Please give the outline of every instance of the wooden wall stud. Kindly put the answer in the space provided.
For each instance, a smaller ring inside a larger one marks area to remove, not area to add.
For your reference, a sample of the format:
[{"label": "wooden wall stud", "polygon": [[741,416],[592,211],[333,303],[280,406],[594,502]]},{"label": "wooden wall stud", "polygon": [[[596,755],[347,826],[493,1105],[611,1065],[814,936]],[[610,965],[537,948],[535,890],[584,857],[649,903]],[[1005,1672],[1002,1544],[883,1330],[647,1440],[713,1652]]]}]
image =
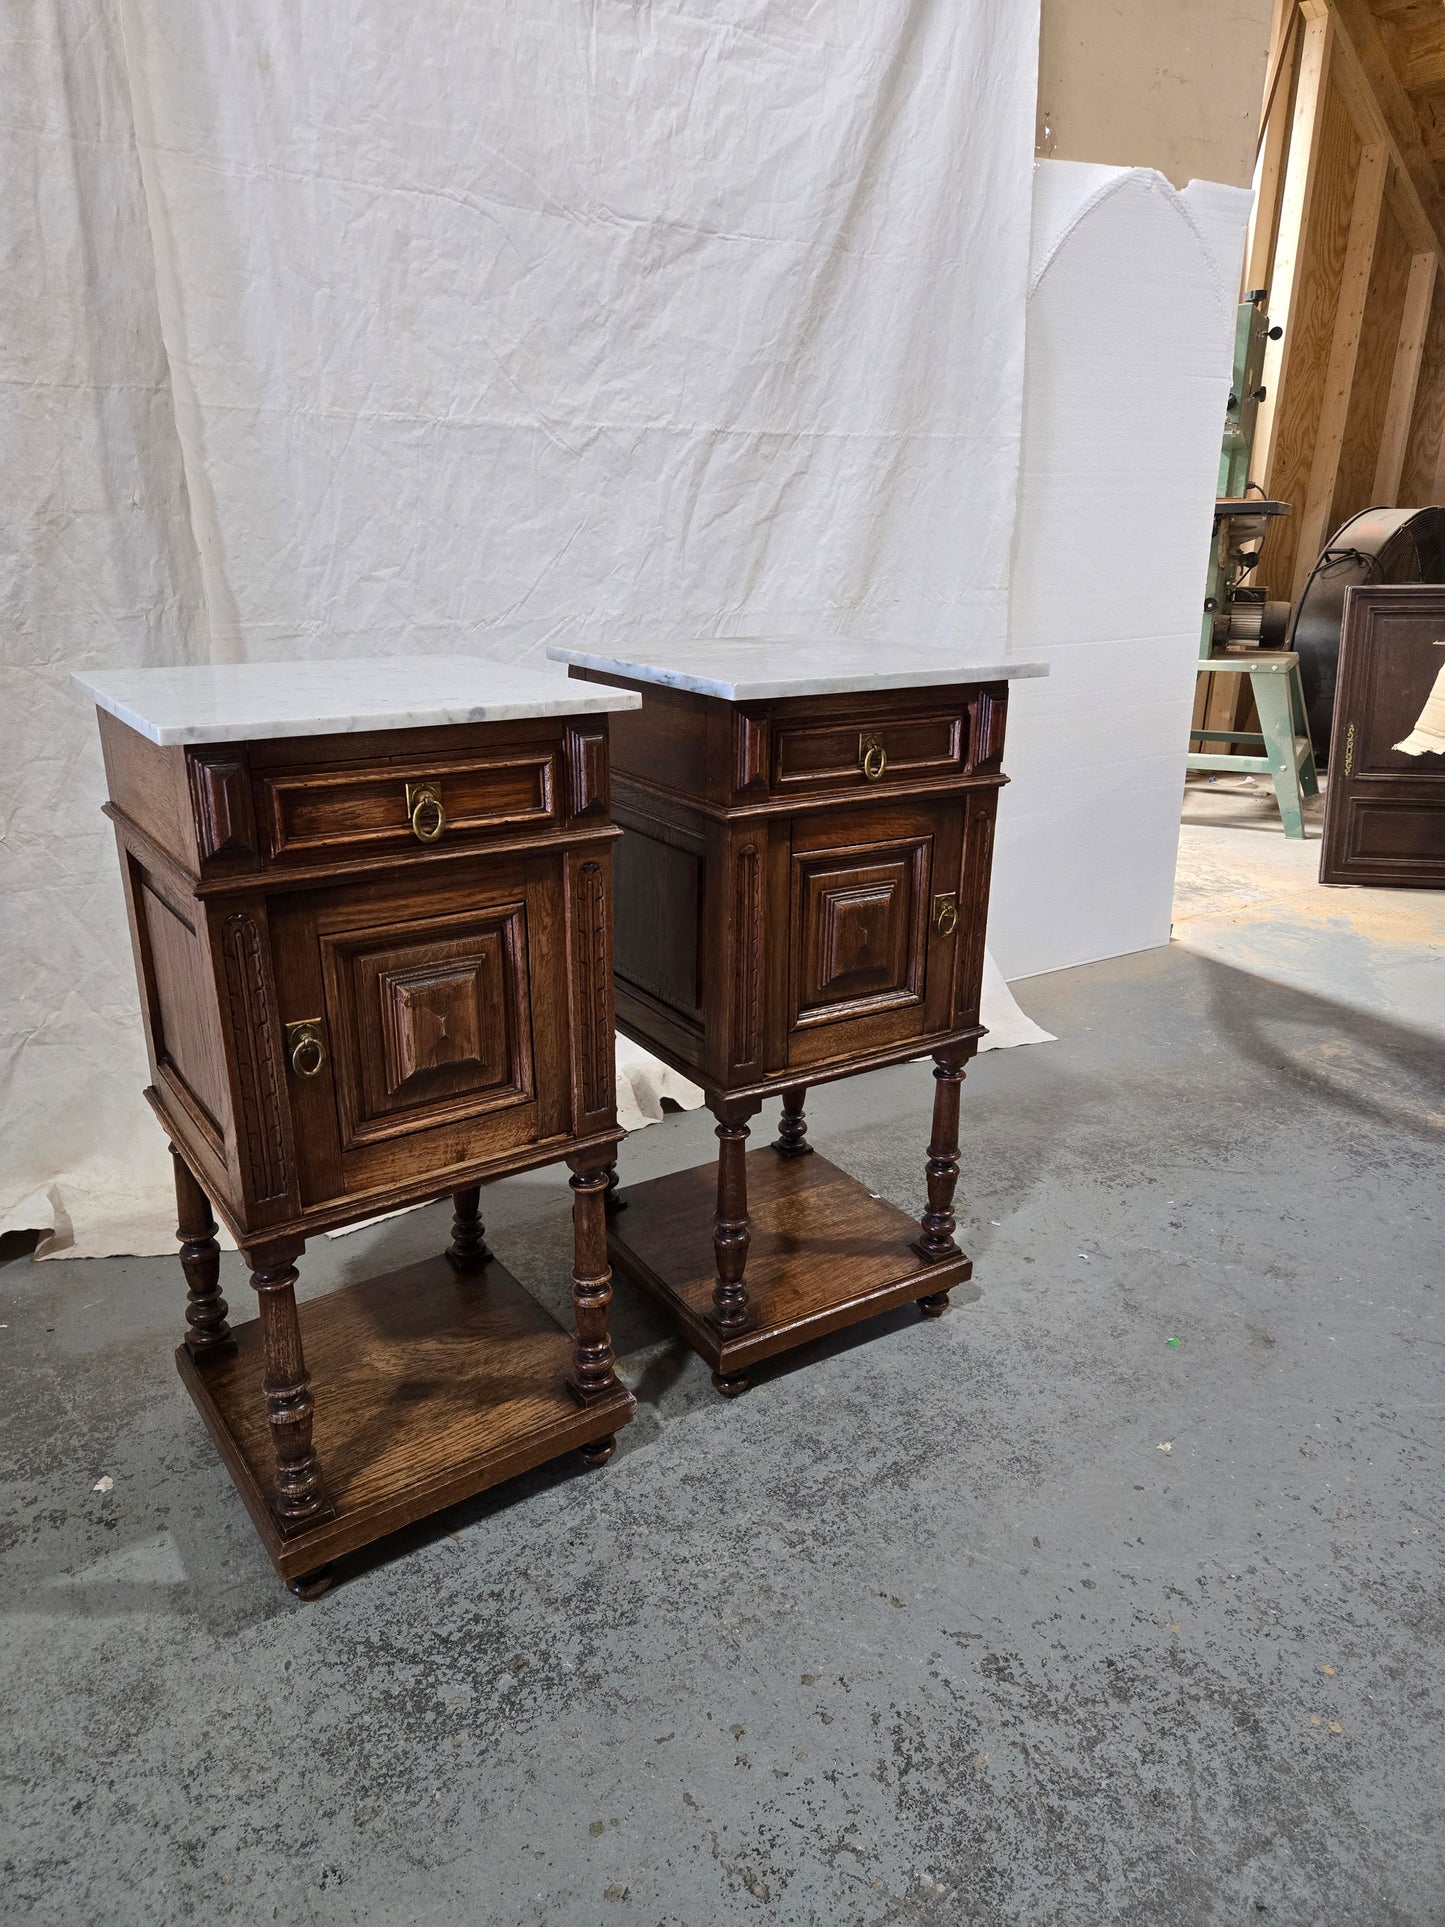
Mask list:
[{"label": "wooden wall stud", "polygon": [[1333,524],[1332,510],[1336,491],[1389,163],[1388,149],[1380,142],[1362,148],[1355,184],[1354,201],[1305,503],[1300,517],[1295,554],[1292,596],[1299,596]]},{"label": "wooden wall stud", "polygon": [[1301,277],[1304,239],[1309,222],[1319,158],[1319,131],[1324,115],[1335,23],[1329,8],[1312,2],[1306,6],[1298,78],[1271,275],[1269,309],[1272,322],[1283,328],[1281,338],[1268,344],[1262,372],[1266,395],[1258,410],[1251,462],[1251,477],[1261,480],[1268,493],[1272,471],[1275,426],[1279,418],[1279,402],[1287,379],[1293,344],[1294,301]]},{"label": "wooden wall stud", "polygon": [[1428,335],[1438,270],[1438,255],[1432,250],[1413,255],[1399,332],[1373,488],[1373,502],[1384,507],[1397,504],[1414,414],[1425,344]]}]

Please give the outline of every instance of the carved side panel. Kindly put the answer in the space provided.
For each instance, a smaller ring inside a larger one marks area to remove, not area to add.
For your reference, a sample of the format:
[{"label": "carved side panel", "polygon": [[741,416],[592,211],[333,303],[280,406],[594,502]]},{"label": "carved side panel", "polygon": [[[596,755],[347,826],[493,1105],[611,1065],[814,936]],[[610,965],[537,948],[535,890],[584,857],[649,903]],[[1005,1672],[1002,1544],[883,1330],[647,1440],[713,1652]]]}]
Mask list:
[{"label": "carved side panel", "polygon": [[224,1157],[224,1139],[231,1114],[220,1025],[204,945],[194,922],[195,904],[173,900],[159,878],[148,874],[128,855],[133,906],[156,1076],[192,1119],[218,1159]]},{"label": "carved side panel", "polygon": [[569,812],[572,818],[588,816],[606,816],[610,804],[607,736],[602,730],[585,731],[574,727],[567,730],[565,744],[569,791]]},{"label": "carved side panel", "polygon": [[970,722],[966,774],[995,770],[1001,765],[1007,700],[1005,684],[1002,696],[989,688],[981,689],[970,705]]},{"label": "carved side panel", "polygon": [[574,899],[578,1047],[582,1109],[588,1115],[611,1110],[615,1102],[615,1062],[611,1020],[612,1006],[606,883],[601,863],[589,858],[575,870]]},{"label": "carved side panel", "polygon": [[735,784],[739,791],[765,788],[767,780],[767,726],[742,712],[735,712]]},{"label": "carved side panel", "polygon": [[256,846],[256,833],[248,770],[242,758],[212,753],[203,756],[191,755],[188,766],[199,851],[203,858],[253,856]]},{"label": "carved side panel", "polygon": [[286,1196],[291,1177],[276,1071],[277,1035],[268,995],[261,933],[251,915],[237,911],[226,917],[222,930],[222,952],[238,1087],[236,1126],[241,1156],[253,1196],[260,1202]]},{"label": "carved side panel", "polygon": [[740,1067],[758,1062],[762,1048],[762,977],[763,871],[760,850],[750,842],[739,849],[735,860],[733,904],[733,1064]]},{"label": "carved side panel", "polygon": [[959,900],[964,907],[964,923],[960,934],[955,971],[955,1022],[961,1025],[976,1023],[980,1007],[997,799],[997,791],[977,792],[970,798],[964,846],[963,887]]}]

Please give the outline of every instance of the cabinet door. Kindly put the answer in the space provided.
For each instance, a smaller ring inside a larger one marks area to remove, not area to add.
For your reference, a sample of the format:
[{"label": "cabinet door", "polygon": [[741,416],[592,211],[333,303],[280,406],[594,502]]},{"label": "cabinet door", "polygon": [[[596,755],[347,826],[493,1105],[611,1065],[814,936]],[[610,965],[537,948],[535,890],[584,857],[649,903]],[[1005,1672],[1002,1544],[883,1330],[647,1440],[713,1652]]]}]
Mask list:
[{"label": "cabinet door", "polygon": [[1349,589],[1340,643],[1338,680],[1325,807],[1320,882],[1445,888],[1445,752],[1440,731],[1445,718],[1445,590],[1435,585],[1373,585]]},{"label": "cabinet door", "polygon": [[954,961],[958,933],[962,803],[954,801],[927,808],[885,805],[793,818],[791,841],[787,1063],[798,1069],[891,1046],[948,1029],[952,1021]]},{"label": "cabinet door", "polygon": [[[570,1123],[569,1031],[562,859],[559,855],[452,871],[443,882],[354,885],[272,898],[271,918],[278,987],[287,1034],[288,1077],[304,1206],[409,1182],[435,1172],[443,1189],[447,1170],[497,1157],[568,1131]],[[316,1020],[323,1053],[307,1046],[292,1058],[296,1025]]]}]

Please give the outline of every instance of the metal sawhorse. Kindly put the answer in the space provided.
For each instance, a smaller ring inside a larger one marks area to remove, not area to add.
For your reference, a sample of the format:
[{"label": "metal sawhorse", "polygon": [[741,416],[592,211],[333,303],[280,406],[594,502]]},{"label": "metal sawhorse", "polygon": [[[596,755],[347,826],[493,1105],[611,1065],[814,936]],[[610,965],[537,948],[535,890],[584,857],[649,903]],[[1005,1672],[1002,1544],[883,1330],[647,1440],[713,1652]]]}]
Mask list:
[{"label": "metal sawhorse", "polygon": [[1200,741],[1247,745],[1261,749],[1262,754],[1192,753],[1187,757],[1187,769],[1236,774],[1251,773],[1271,775],[1286,837],[1304,839],[1302,799],[1319,795],[1318,778],[1305,714],[1298,655],[1293,651],[1254,651],[1247,655],[1200,657],[1201,672],[1249,675],[1262,732],[1194,729],[1191,736]]}]

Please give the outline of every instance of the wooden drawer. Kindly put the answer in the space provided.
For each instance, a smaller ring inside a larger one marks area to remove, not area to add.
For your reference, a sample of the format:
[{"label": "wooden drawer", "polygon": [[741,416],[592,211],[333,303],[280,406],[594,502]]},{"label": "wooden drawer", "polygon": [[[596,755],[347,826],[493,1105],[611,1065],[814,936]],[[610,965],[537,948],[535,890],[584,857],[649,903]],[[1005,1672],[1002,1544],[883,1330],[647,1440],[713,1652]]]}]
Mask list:
[{"label": "wooden drawer", "polygon": [[527,748],[462,758],[436,757],[411,764],[397,762],[265,775],[260,780],[262,818],[269,859],[311,861],[379,851],[438,848],[462,840],[473,841],[502,833],[545,829],[557,823],[555,754],[549,750]]},{"label": "wooden drawer", "polygon": [[963,774],[968,762],[970,707],[960,705],[884,715],[863,710],[826,721],[772,722],[771,787],[776,794],[793,795],[819,789],[840,790],[886,789],[889,785]]}]

